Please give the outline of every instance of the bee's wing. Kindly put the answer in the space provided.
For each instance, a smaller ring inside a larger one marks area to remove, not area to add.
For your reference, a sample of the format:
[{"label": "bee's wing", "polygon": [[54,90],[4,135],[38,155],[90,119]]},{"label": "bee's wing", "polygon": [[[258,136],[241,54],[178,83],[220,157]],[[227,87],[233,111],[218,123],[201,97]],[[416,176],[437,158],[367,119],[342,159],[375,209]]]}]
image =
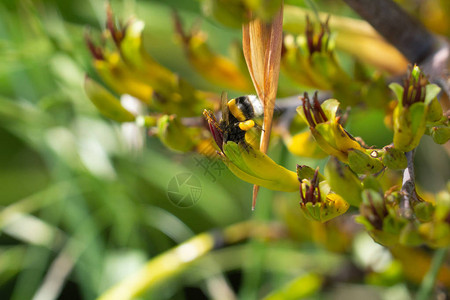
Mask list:
[{"label": "bee's wing", "polygon": [[221,95],[221,102],[222,120],[226,121],[225,122],[225,124],[228,124],[229,122],[229,109],[227,103],[228,103],[227,92],[223,91]]}]

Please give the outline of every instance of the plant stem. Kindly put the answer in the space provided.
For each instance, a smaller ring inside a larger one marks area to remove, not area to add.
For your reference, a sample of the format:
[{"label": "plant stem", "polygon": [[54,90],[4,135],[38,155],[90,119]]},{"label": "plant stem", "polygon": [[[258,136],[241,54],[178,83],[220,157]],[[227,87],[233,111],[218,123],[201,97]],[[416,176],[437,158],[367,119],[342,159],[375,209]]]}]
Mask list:
[{"label": "plant stem", "polygon": [[413,212],[411,206],[411,201],[412,197],[416,197],[415,192],[415,185],[414,164],[413,160],[414,158],[414,154],[415,150],[413,150],[405,153],[407,160],[407,167],[404,171],[403,176],[402,189],[401,187],[402,196],[400,204],[400,214],[405,217],[409,219],[413,218]]},{"label": "plant stem", "polygon": [[411,63],[420,63],[434,51],[434,47],[436,40],[434,36],[429,32],[418,22],[409,15],[400,7],[396,3],[391,0],[343,0],[375,28],[383,37],[400,51]]},{"label": "plant stem", "polygon": [[416,298],[418,300],[425,300],[430,299],[430,295],[435,284],[436,279],[438,275],[440,268],[447,254],[448,248],[442,248],[436,250],[432,260],[430,268],[423,280]]}]

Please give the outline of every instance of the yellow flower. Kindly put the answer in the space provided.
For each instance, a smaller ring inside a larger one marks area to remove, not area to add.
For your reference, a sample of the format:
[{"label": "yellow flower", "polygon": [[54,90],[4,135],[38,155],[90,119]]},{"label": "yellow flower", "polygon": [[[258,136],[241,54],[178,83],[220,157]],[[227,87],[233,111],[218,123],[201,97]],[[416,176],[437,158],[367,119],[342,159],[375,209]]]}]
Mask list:
[{"label": "yellow flower", "polygon": [[427,121],[434,122],[442,118],[442,111],[436,97],[440,90],[439,86],[432,84],[428,84],[428,81],[417,65],[409,70],[408,76],[404,81],[402,86],[396,83],[392,83],[390,87],[393,91],[398,99],[398,103],[393,113],[394,147],[405,152],[410,151],[417,147],[426,129]]},{"label": "yellow flower", "polygon": [[334,99],[330,99],[320,104],[317,98],[317,93],[315,93],[312,105],[306,92],[303,99],[303,105],[297,108],[297,111],[309,125],[311,133],[322,150],[331,155],[336,157],[343,162],[347,163],[348,159],[349,151],[354,149],[363,151],[364,150],[361,146],[342,126],[339,122],[340,118],[336,116],[336,112],[339,106],[339,102]]},{"label": "yellow flower", "polygon": [[349,204],[339,195],[331,192],[331,189],[326,181],[319,181],[318,168],[311,179],[302,179],[300,186],[300,198],[301,196],[300,206],[306,217],[314,221],[325,222],[345,213],[349,209]]}]

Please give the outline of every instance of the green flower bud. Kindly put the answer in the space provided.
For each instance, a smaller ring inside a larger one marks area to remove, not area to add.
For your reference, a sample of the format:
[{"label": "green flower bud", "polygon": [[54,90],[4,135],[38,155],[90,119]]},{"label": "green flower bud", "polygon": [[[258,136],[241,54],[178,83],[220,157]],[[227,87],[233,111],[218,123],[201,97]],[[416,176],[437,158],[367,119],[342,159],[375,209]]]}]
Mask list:
[{"label": "green flower bud", "polygon": [[88,97],[101,113],[105,116],[113,120],[120,122],[131,122],[135,120],[135,116],[121,105],[120,100],[118,99],[102,86],[90,78],[86,76],[84,85],[85,91]]},{"label": "green flower bud", "polygon": [[362,186],[360,181],[357,176],[353,173],[347,165],[340,163],[337,159],[332,157],[328,162],[325,168],[325,177],[332,190],[343,198],[347,202],[354,206],[359,206],[362,200],[361,194],[362,190]]},{"label": "green flower bud", "polygon": [[380,172],[384,167],[382,163],[378,158],[378,153],[376,150],[372,150],[370,155],[362,151],[355,149],[351,149],[348,153],[348,163],[351,169],[355,172],[361,174],[367,173],[372,174]]},{"label": "green flower bud", "polygon": [[450,128],[447,123],[447,125],[444,125],[434,126],[430,128],[431,135],[435,143],[440,144],[444,144],[448,141],[450,140]]},{"label": "green flower bud", "polygon": [[147,104],[152,103],[153,88],[145,82],[143,82],[141,77],[125,63],[120,54],[117,50],[111,50],[96,46],[93,42],[90,36],[86,34],[85,38],[89,49],[93,57],[93,65],[98,74],[105,83],[118,94],[128,94],[138,99]]},{"label": "green flower bud", "polygon": [[425,201],[414,201],[413,203],[413,207],[414,213],[418,220],[422,222],[426,222],[430,221],[433,217],[435,211],[435,207],[432,203]]},{"label": "green flower bud", "polygon": [[397,149],[391,146],[386,146],[383,148],[384,152],[382,154],[382,163],[387,167],[394,170],[405,169],[407,166],[407,160],[405,155],[404,152]]},{"label": "green flower bud", "polygon": [[325,90],[333,90],[340,89],[341,86],[345,86],[347,90],[350,85],[352,85],[350,78],[343,70],[336,59],[334,52],[335,40],[328,27],[328,19],[324,22],[320,24],[320,30],[316,31],[308,16],[306,16],[306,21],[305,34],[295,37],[291,35],[287,35],[283,42],[283,52],[281,66],[286,74],[299,84],[313,88]]},{"label": "green flower bud", "polygon": [[318,169],[314,173],[312,180],[305,179],[301,181],[300,188],[300,195],[301,199],[300,204],[302,211],[308,219],[321,222],[325,222],[346,212],[349,208],[349,204],[337,194],[331,193],[330,187],[326,181],[319,182]]},{"label": "green flower bud", "polygon": [[384,218],[388,215],[388,211],[385,205],[383,195],[378,192],[371,189],[367,189],[362,192],[362,197],[363,201],[360,207],[360,211],[363,216],[370,222],[374,229],[381,230],[383,229]]},{"label": "green flower bud", "polygon": [[[393,113],[394,141],[395,148],[405,152],[409,151],[417,147],[423,134],[425,133],[427,120],[439,120],[441,116],[438,117],[439,111],[434,100],[441,89],[433,84],[429,84],[426,78],[416,65],[409,72],[409,76],[404,80],[403,87],[396,83],[392,83],[389,87],[393,90],[396,95],[399,102]],[[430,113],[430,107],[433,107],[433,111]]]},{"label": "green flower bud", "polygon": [[325,152],[338,158],[343,162],[348,162],[348,152],[353,149],[364,150],[361,146],[342,126],[339,122],[339,118],[336,116],[336,112],[339,106],[339,102],[334,99],[327,100],[321,104],[318,101],[316,92],[313,98],[313,105],[311,103],[306,92],[303,99],[303,105],[297,108],[297,111],[300,115],[310,127],[310,130],[317,143],[322,149]]},{"label": "green flower bud", "polygon": [[162,143],[169,148],[175,151],[186,152],[191,150],[195,145],[192,134],[181,122],[179,118],[174,115],[164,115],[158,119],[157,125],[158,129],[158,135]]},{"label": "green flower bud", "polygon": [[183,47],[189,61],[198,72],[206,79],[214,84],[231,89],[247,92],[252,90],[250,77],[241,72],[240,68],[234,64],[231,60],[214,52],[207,44],[207,37],[205,33],[196,29],[192,29],[188,34],[184,31],[181,21],[177,14],[175,13],[174,18],[175,27],[177,36]]},{"label": "green flower bud", "polygon": [[128,94],[140,100],[149,106],[155,111],[174,114],[181,117],[198,115],[203,108],[212,106],[211,98],[215,98],[215,95],[194,89],[189,83],[155,61],[146,51],[143,45],[142,36],[145,22],[135,19],[129,20],[124,27],[115,20],[110,7],[107,6],[107,16],[106,29],[102,37],[102,46],[95,45],[90,36],[86,34],[86,42],[93,57],[93,65],[102,80],[118,94]]},{"label": "green flower bud", "polygon": [[[363,202],[360,207],[360,213],[362,214],[355,219],[357,222],[363,224],[371,237],[377,242],[383,245],[389,246],[398,244],[400,231],[403,227],[403,223],[397,221],[398,219],[395,213],[391,214],[393,211],[389,209],[388,201],[384,198],[380,191],[376,191],[372,189],[365,189],[362,193]],[[367,183],[366,185],[370,186],[371,184]]]}]

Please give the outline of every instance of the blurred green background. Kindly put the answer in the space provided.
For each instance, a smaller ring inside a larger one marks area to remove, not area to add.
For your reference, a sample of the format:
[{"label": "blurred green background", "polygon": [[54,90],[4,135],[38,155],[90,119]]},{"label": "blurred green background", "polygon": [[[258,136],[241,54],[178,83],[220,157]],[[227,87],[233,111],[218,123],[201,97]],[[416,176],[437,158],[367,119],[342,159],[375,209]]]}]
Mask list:
[{"label": "blurred green background", "polygon": [[[231,290],[241,299],[258,299],[282,287],[290,281],[308,274],[322,274],[324,280],[346,270],[353,275],[374,267],[375,263],[364,257],[365,247],[372,249],[385,262],[383,272],[392,272],[380,279],[381,285],[370,285],[368,277],[356,277],[321,294],[326,300],[332,294],[343,299],[365,295],[366,299],[389,299],[393,295],[410,300],[409,285],[388,253],[374,243],[354,225],[351,216],[326,226],[318,226],[305,221],[299,211],[297,195],[277,194],[262,190],[256,212],[250,211],[251,185],[238,180],[219,161],[215,169],[204,169],[204,158],[195,154],[181,155],[170,152],[157,139],[147,137],[143,148],[133,148],[120,125],[101,116],[85,95],[82,87],[85,73],[95,76],[83,36],[87,27],[100,31],[105,21],[105,3],[101,1],[2,0],[0,7],[0,299],[93,299],[106,289],[153,257],[201,232],[251,219],[280,222],[289,228],[287,236],[268,243],[257,239],[215,251],[190,269],[155,289],[152,299],[192,299],[215,298]],[[199,1],[137,1],[125,0],[111,2],[115,15],[125,20],[132,14],[145,21],[145,44],[148,51],[158,62],[187,79],[198,88],[220,92],[220,88],[213,86],[194,72],[173,36],[171,8],[177,9],[187,24],[202,16]],[[426,137],[417,154],[419,182],[424,189],[433,192],[442,189],[450,176],[448,155]],[[365,139],[367,143],[382,146],[393,138],[382,122],[383,112],[360,113],[356,111],[349,123],[350,132]],[[202,194],[195,206],[182,208],[172,205],[167,196],[168,183],[175,176],[184,172],[194,173],[201,183]],[[240,38],[240,31],[225,28],[211,20],[204,19],[201,26],[209,35],[209,42],[216,51],[226,55],[231,42]],[[291,157],[280,142],[271,148],[271,157],[294,170],[296,163],[322,166],[324,162]],[[341,3],[330,6],[330,1],[318,1],[320,5],[336,12],[355,16]],[[307,276],[301,287],[315,281]],[[139,139],[146,135],[141,132],[133,138]],[[304,5],[303,1],[287,1],[295,4]]]}]

